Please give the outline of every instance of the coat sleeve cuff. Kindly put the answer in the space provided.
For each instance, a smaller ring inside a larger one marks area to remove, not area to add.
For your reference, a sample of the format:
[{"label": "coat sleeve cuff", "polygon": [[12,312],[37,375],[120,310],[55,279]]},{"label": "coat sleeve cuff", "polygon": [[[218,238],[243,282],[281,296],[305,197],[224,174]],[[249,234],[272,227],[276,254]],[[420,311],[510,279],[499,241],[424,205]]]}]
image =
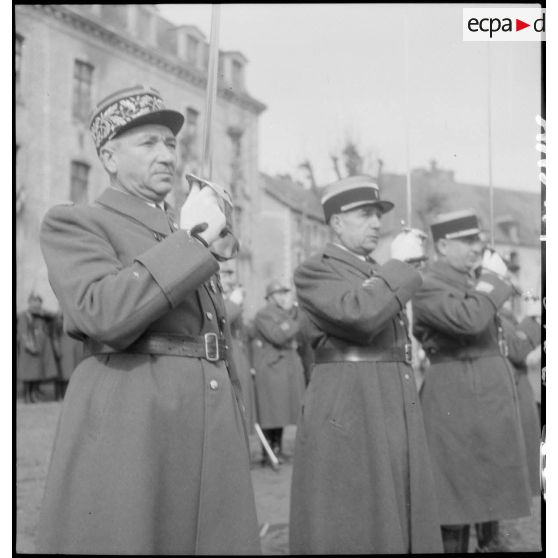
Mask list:
[{"label": "coat sleeve cuff", "polygon": [[499,278],[495,275],[491,273],[483,273],[476,284],[474,291],[477,293],[485,295],[492,302],[496,309],[500,308],[507,299],[508,299],[512,292],[512,286],[507,282]]},{"label": "coat sleeve cuff", "polygon": [[219,265],[207,248],[197,241],[189,237],[185,231],[177,231],[155,246],[135,259],[148,270],[167,297],[173,308],[182,302],[188,293],[196,289],[219,270]]},{"label": "coat sleeve cuff", "polygon": [[536,322],[532,317],[525,317],[518,326],[518,329],[524,332],[533,346],[533,348],[537,346],[541,343],[541,325]]},{"label": "coat sleeve cuff", "polygon": [[396,296],[402,307],[411,299],[415,292],[419,289],[422,284],[422,278],[419,272],[411,265],[396,259],[390,259],[375,274],[382,278],[391,290],[395,292]]}]

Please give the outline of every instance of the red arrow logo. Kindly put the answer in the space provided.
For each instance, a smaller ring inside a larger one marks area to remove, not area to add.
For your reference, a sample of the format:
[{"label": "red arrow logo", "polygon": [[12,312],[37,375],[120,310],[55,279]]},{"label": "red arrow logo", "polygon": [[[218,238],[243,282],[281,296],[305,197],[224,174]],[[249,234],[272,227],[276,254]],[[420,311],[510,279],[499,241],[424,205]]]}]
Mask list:
[{"label": "red arrow logo", "polygon": [[516,18],[516,31],[519,31],[525,28],[530,26],[531,25],[521,20]]}]

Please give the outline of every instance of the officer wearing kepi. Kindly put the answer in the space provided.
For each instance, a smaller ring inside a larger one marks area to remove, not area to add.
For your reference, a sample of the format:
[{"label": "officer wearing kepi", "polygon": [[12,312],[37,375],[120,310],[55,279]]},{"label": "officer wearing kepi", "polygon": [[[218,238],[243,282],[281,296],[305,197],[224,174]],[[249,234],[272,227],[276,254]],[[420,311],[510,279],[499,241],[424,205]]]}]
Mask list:
[{"label": "officer wearing kepi", "polygon": [[424,259],[422,236],[415,230],[401,232],[392,243],[392,258],[381,266],[369,256],[378,245],[382,215],[394,207],[391,202],[380,199],[378,187],[371,176],[361,175],[343,179],[327,187],[322,202],[326,221],[333,231],[335,241],[327,245],[323,252],[308,259],[295,270],[294,279],[306,333],[314,350],[314,368],[306,391],[302,415],[298,425],[292,480],[290,526],[290,551],[295,554],[441,553],[442,548],[433,477],[415,381],[410,363],[412,358],[404,306],[421,285],[421,275],[408,261]]},{"label": "officer wearing kepi", "polygon": [[41,229],[41,244],[51,284],[63,310],[65,331],[84,342],[86,355],[72,376],[66,393],[47,480],[40,520],[38,550],[44,553],[77,554],[259,554],[259,534],[249,468],[249,456],[236,372],[228,357],[230,337],[218,280],[219,266],[211,247],[226,226],[226,219],[214,190],[193,185],[180,213],[180,225],[165,200],[175,180],[177,135],[184,121],[182,113],[165,109],[160,93],[151,88],[139,86],[118,91],[98,103],[90,127],[100,160],[111,183],[93,204],[86,206],[57,206],[48,210]]},{"label": "officer wearing kepi", "polygon": [[[445,552],[467,552],[470,524],[476,522],[480,551],[496,550],[500,547],[497,535],[493,530],[496,521],[530,515],[530,501],[525,453],[517,409],[517,398],[512,371],[507,360],[504,335],[498,311],[512,292],[512,287],[505,277],[507,266],[499,255],[488,249],[483,252],[477,216],[471,209],[442,214],[432,223],[431,228],[437,259],[425,272],[423,285],[413,299],[414,334],[423,347],[431,363],[426,373],[421,395],[426,432],[434,466]],[[473,272],[482,257],[482,266],[478,280]]]}]

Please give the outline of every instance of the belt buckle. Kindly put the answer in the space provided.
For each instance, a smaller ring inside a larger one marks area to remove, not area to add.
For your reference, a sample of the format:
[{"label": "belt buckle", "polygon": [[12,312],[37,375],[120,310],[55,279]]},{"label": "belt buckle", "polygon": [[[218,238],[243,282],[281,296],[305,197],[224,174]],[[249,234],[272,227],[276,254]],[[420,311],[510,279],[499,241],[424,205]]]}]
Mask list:
[{"label": "belt buckle", "polygon": [[405,362],[409,364],[412,364],[413,357],[412,348],[412,344],[407,342],[404,346],[404,350]]},{"label": "belt buckle", "polygon": [[213,332],[209,332],[204,335],[205,353],[205,357],[208,361],[213,362],[218,361],[220,356],[219,354],[219,350],[218,335]]}]

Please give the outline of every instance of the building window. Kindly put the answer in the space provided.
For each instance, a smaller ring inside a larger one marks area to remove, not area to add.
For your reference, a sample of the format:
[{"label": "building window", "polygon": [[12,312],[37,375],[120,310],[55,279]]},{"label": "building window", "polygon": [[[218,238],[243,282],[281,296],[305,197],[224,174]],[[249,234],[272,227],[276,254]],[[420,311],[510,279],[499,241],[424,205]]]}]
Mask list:
[{"label": "building window", "polygon": [[186,117],[185,122],[186,126],[185,130],[187,137],[196,137],[198,133],[199,112],[191,107],[187,107],[186,112]]},{"label": "building window", "polygon": [[70,198],[74,203],[78,204],[87,202],[88,177],[90,166],[84,163],[73,161],[71,164],[71,183]]},{"label": "building window", "polygon": [[233,60],[232,65],[232,83],[235,88],[240,89],[243,87],[243,65],[239,62],[237,60]]},{"label": "building window", "polygon": [[90,64],[79,60],[75,60],[74,65],[74,69],[73,86],[74,90],[73,103],[73,116],[77,119],[84,122],[88,120],[91,109],[92,77],[94,67]]},{"label": "building window", "polygon": [[151,18],[150,14],[141,6],[139,5],[137,15],[137,36],[147,39],[151,36],[150,24]]},{"label": "building window", "polygon": [[15,35],[14,62],[14,70],[15,74],[14,78],[15,86],[16,100],[20,98],[21,92],[20,88],[21,76],[22,54],[24,38],[21,35],[17,34]]},{"label": "building window", "polygon": [[228,134],[231,140],[232,145],[231,170],[231,177],[230,181],[233,197],[237,196],[239,187],[242,185],[244,177],[243,172],[242,136],[243,132],[240,128],[230,127],[228,131]]},{"label": "building window", "polygon": [[197,66],[198,54],[199,44],[199,40],[192,36],[188,35],[187,40],[187,62],[192,65]]}]

